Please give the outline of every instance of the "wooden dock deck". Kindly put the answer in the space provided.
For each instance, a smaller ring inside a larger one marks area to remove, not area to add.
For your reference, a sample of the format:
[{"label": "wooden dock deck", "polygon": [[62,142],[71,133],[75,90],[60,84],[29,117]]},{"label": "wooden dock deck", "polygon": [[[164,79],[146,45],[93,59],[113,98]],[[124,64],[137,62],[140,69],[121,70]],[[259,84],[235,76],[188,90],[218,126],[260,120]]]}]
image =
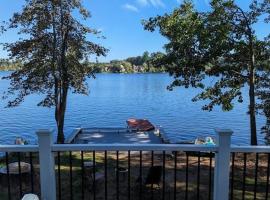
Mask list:
[{"label": "wooden dock deck", "polygon": [[132,133],[129,129],[125,128],[83,128],[79,129],[75,129],[67,138],[65,142],[66,143],[87,144],[160,144],[162,143],[162,139],[152,131],[132,131]]}]

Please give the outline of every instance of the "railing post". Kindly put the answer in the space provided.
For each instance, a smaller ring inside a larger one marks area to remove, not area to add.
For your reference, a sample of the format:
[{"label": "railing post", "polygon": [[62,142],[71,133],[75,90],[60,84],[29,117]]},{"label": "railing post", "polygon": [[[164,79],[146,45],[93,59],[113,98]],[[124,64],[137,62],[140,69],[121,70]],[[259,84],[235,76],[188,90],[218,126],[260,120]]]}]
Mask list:
[{"label": "railing post", "polygon": [[230,170],[230,156],[231,136],[233,132],[234,131],[232,131],[228,129],[216,129],[218,150],[216,154],[215,155],[215,161],[214,188],[214,200],[229,200],[229,190]]},{"label": "railing post", "polygon": [[51,145],[53,144],[52,133],[51,131],[47,130],[38,130],[36,133],[38,137],[39,150],[39,154],[40,174],[41,196],[41,200],[56,200],[56,191],[55,172],[55,164],[53,152],[51,150]]}]

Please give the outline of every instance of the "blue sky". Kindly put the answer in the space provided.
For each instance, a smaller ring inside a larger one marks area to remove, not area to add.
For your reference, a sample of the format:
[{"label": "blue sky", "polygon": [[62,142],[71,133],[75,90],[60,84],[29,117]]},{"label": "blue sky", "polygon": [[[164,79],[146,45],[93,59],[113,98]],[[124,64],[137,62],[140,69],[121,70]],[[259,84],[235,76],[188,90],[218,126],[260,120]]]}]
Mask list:
[{"label": "blue sky", "polygon": [[[182,0],[84,0],[85,5],[92,15],[92,18],[87,21],[88,25],[102,31],[102,34],[107,38],[103,40],[97,40],[97,42],[110,49],[110,51],[106,58],[99,58],[100,61],[108,61],[114,59],[122,59],[127,57],[140,55],[146,50],[150,52],[161,51],[163,46],[167,41],[157,33],[151,33],[144,30],[140,20],[170,12],[180,4]],[[1,0],[0,7],[0,21],[7,20],[15,11],[19,11],[24,1],[20,0]],[[16,31],[9,31],[9,32],[1,36],[0,37],[1,42],[8,42],[17,40],[18,38]],[[194,0],[196,7],[200,10],[205,10],[209,8],[209,0]],[[255,28],[257,33],[260,37],[266,36],[267,29],[265,27],[262,23],[258,23]],[[237,3],[247,10],[250,0],[238,0]],[[0,48],[0,57],[6,57],[7,53]]]}]

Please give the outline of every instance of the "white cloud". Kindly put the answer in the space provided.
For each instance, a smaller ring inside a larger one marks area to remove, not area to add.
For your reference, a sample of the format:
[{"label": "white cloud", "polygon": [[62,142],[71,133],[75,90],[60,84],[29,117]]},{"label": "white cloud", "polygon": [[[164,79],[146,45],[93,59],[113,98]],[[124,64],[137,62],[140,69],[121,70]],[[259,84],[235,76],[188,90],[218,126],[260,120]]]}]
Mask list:
[{"label": "white cloud", "polygon": [[144,7],[147,6],[152,5],[150,6],[159,7],[165,7],[165,5],[162,0],[137,0],[137,4],[139,4],[139,5]]},{"label": "white cloud", "polygon": [[165,4],[161,1],[163,0],[149,0],[153,6],[158,7],[165,7]]},{"label": "white cloud", "polygon": [[137,12],[139,11],[137,7],[131,4],[127,4],[123,5],[123,8],[130,11]]},{"label": "white cloud", "polygon": [[148,0],[137,0],[137,3],[141,6],[145,6],[149,5]]}]

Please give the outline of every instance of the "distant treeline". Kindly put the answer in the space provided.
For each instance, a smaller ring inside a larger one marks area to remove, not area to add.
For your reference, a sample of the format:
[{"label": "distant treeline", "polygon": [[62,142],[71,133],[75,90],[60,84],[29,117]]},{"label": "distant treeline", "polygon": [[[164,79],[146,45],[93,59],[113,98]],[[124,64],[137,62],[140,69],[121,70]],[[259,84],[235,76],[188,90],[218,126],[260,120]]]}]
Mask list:
[{"label": "distant treeline", "polygon": [[20,63],[21,62],[15,61],[11,61],[8,59],[0,59],[0,71],[10,71],[19,69]]},{"label": "distant treeline", "polygon": [[100,73],[104,72],[109,73],[137,73],[156,72],[163,72],[166,70],[162,67],[156,67],[155,62],[158,58],[159,57],[163,55],[161,52],[149,54],[151,53],[147,52],[148,51],[144,52],[142,56],[132,57],[122,60],[113,60],[107,63],[91,63],[89,64],[93,69],[95,73]]},{"label": "distant treeline", "polygon": [[[92,68],[94,73],[145,73],[150,72],[155,73],[159,72],[163,72],[166,70],[162,67],[157,67],[155,64],[155,60],[156,60],[161,56],[164,54],[159,52],[157,53],[150,53],[146,51],[147,52],[144,52],[142,56],[130,57],[126,59],[122,60],[113,60],[109,62],[90,62],[89,61],[88,66]],[[0,59],[0,71],[7,71],[19,69],[20,65],[19,61],[14,62],[7,59]]]}]

